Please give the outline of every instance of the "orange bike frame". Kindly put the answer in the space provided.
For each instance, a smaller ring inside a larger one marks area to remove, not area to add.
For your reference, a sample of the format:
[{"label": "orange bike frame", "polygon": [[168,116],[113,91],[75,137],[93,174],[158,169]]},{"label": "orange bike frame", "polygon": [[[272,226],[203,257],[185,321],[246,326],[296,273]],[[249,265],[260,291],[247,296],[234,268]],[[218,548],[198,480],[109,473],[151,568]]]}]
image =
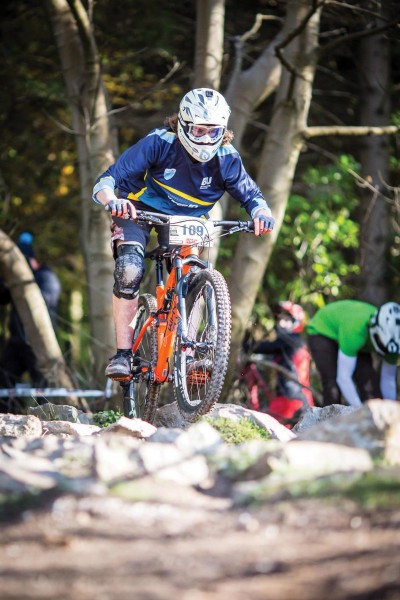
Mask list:
[{"label": "orange bike frame", "polygon": [[[149,327],[155,327],[157,332],[157,341],[158,351],[157,362],[154,366],[154,381],[162,383],[167,381],[172,367],[171,362],[174,349],[176,334],[178,326],[178,320],[180,317],[178,306],[178,297],[176,291],[177,280],[176,267],[174,264],[165,284],[162,282],[156,286],[156,291],[157,311],[161,311],[168,292],[171,297],[170,306],[168,312],[160,312],[157,316],[153,315],[149,316],[143,325],[133,345],[132,350],[135,354],[148,328]],[[197,247],[187,246],[181,246],[178,257],[183,258],[190,256],[199,256],[199,251]],[[182,267],[182,276],[186,275],[191,267],[189,263]]]}]

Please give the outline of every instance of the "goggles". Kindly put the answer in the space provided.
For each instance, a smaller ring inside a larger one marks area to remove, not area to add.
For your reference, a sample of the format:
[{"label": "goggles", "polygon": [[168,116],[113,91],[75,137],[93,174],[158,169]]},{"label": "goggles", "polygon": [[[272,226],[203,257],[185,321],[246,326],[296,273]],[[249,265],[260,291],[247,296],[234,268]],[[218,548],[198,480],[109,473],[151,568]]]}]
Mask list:
[{"label": "goggles", "polygon": [[223,136],[225,132],[225,127],[221,126],[211,126],[190,124],[186,124],[185,129],[187,134],[194,142],[199,143],[215,143],[219,141]]}]

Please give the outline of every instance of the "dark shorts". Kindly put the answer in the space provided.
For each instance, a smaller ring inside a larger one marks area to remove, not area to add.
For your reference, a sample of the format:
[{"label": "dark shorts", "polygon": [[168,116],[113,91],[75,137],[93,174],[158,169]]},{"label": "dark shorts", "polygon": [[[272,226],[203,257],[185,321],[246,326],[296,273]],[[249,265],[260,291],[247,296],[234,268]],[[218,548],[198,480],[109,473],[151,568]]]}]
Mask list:
[{"label": "dark shorts", "polygon": [[[118,241],[127,243],[140,245],[144,250],[149,243],[151,230],[154,229],[157,233],[158,245],[168,245],[168,226],[164,226],[142,225],[128,219],[124,219],[117,217],[112,217],[111,234],[111,240],[113,255],[116,259],[116,247]],[[147,210],[154,213],[154,208],[153,210],[139,203],[135,203],[135,207],[139,210]]]}]

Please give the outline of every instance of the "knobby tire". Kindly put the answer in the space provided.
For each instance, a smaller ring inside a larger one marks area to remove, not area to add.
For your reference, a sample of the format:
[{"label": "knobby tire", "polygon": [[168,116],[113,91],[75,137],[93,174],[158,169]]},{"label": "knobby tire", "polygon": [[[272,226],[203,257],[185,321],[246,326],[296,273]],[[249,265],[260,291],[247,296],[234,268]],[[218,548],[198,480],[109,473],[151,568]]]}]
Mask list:
[{"label": "knobby tire", "polygon": [[185,347],[179,328],[176,340],[174,368],[174,395],[180,412],[187,421],[194,422],[201,416],[209,412],[218,400],[221,393],[228,365],[231,336],[231,309],[229,293],[225,278],[216,270],[203,269],[190,280],[186,296],[187,336],[188,341],[196,344],[194,348]]},{"label": "knobby tire", "polygon": [[[134,392],[134,400],[136,412],[136,416],[150,423],[154,423],[160,393],[161,385],[152,381],[151,374],[153,369],[157,362],[158,353],[157,332],[155,326],[149,326],[146,331],[136,353],[135,357],[139,357],[142,362],[150,368],[150,377],[147,373],[136,375],[133,382]],[[139,297],[138,307],[133,336],[133,342],[137,337],[139,332],[150,314],[156,312],[157,308],[156,299],[150,294],[144,294]]]}]

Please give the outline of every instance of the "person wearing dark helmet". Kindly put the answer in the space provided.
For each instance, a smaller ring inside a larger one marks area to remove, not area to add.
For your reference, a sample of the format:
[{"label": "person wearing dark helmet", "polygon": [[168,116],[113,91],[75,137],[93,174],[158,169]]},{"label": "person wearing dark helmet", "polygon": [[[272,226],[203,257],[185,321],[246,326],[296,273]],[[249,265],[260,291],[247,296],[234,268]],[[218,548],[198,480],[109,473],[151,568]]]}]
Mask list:
[{"label": "person wearing dark helmet", "polygon": [[[108,207],[112,216],[112,246],[115,263],[113,295],[113,310],[116,333],[117,351],[106,368],[105,375],[118,381],[129,375],[133,329],[132,324],[137,308],[139,288],[144,272],[144,255],[152,227],[140,225],[128,218],[135,218],[137,209],[172,215],[194,216],[207,218],[209,212],[226,191],[244,208],[254,221],[255,235],[271,232],[275,223],[270,210],[259,188],[246,171],[239,154],[232,144],[233,133],[227,129],[230,109],[224,97],[217,91],[207,88],[199,88],[187,92],[180,102],[178,114],[167,118],[163,127],[150,131],[148,135],[126,150],[96,181],[93,192],[93,198],[96,202]],[[160,245],[165,242],[162,228],[156,228]]]},{"label": "person wearing dark helmet", "polygon": [[[9,290],[4,284],[3,280],[0,280],[0,304],[11,304],[9,323],[9,336],[2,351],[0,359],[0,388],[13,388],[18,381],[25,373],[29,374],[32,384],[38,387],[43,387],[47,384],[37,365],[37,359],[26,337],[24,328],[16,308],[12,302],[12,298]],[[56,328],[57,308],[61,291],[61,284],[56,274],[48,265],[37,260],[34,247],[34,236],[29,232],[22,232],[18,239],[18,247],[26,259],[32,271],[34,279],[40,289],[46,304],[53,327]],[[13,410],[8,401],[0,405],[0,412]]]},{"label": "person wearing dark helmet", "polygon": [[[397,400],[397,367],[400,356],[400,304],[388,301],[378,308],[372,304],[355,300],[341,300],[327,305],[317,311],[307,326],[308,344],[322,383],[324,405],[340,404],[342,397],[348,405],[359,406],[368,399],[378,398]],[[374,354],[381,359],[378,369],[374,358]]]},{"label": "person wearing dark helmet", "polygon": [[252,354],[270,355],[276,363],[293,376],[289,379],[283,372],[278,372],[275,395],[268,404],[268,410],[279,417],[292,418],[296,412],[314,404],[312,393],[310,389],[310,355],[302,335],[305,326],[306,316],[303,308],[298,304],[288,301],[281,301],[271,307],[275,320],[275,329],[276,337],[273,341],[266,340],[258,343],[252,349]]}]

